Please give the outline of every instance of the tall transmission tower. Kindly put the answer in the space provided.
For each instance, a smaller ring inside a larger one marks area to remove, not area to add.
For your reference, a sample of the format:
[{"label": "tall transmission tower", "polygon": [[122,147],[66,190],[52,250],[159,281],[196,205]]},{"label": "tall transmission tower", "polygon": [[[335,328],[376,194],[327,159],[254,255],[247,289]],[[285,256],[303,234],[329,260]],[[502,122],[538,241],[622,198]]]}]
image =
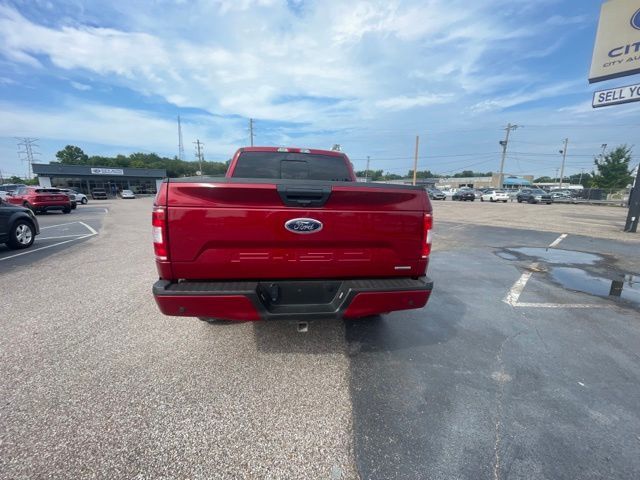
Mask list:
[{"label": "tall transmission tower", "polygon": [[178,124],[178,139],[179,141],[178,146],[179,150],[178,155],[179,160],[184,160],[184,149],[182,133],[181,126],[181,121],[180,116],[179,114],[177,118]]},{"label": "tall transmission tower", "polygon": [[196,145],[196,157],[199,162],[199,176],[203,176],[202,166],[203,158],[203,153],[202,148],[204,144],[197,139],[196,142],[192,142]]},{"label": "tall transmission tower", "polygon": [[19,160],[27,163],[27,178],[30,179],[32,178],[32,166],[34,158],[34,155],[38,155],[41,154],[33,149],[40,147],[36,142],[39,140],[37,138],[23,137],[15,137],[18,142],[18,152]]}]

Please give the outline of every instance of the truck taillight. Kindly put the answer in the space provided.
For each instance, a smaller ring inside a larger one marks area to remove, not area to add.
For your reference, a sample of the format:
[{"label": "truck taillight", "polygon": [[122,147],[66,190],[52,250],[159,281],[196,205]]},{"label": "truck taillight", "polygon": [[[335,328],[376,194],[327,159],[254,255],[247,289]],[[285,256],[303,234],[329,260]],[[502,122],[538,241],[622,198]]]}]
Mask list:
[{"label": "truck taillight", "polygon": [[152,227],[154,251],[157,260],[165,261],[168,260],[168,253],[166,233],[166,210],[162,207],[154,207],[152,218]]},{"label": "truck taillight", "polygon": [[432,214],[428,213],[424,217],[423,226],[423,239],[422,252],[421,254],[423,259],[428,258],[430,254],[431,250],[431,239],[433,223],[433,218]]}]

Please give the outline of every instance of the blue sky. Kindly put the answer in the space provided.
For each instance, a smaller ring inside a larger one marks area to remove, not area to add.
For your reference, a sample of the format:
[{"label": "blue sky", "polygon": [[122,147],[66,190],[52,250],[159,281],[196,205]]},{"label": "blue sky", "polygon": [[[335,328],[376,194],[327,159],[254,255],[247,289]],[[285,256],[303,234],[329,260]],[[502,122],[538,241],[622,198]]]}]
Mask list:
[{"label": "blue sky", "polygon": [[640,114],[639,103],[591,110],[593,90],[638,82],[638,76],[589,85],[587,79],[601,1],[593,0],[465,0],[370,1],[244,0],[177,0],[88,2],[80,1],[0,1],[0,170],[5,174],[24,174],[26,167],[18,158],[16,137],[38,137],[40,160],[48,163],[65,144],[77,144],[90,155],[127,154],[138,151],[177,155],[177,114],[181,116],[186,159],[194,159],[194,140],[204,141],[205,159],[223,161],[249,142],[248,118],[254,118],[256,145],[286,145],[325,148],[339,142],[358,169],[364,169],[367,155],[371,157],[371,168],[402,174],[412,167],[415,136],[420,135],[419,168],[445,174],[467,169],[498,171],[500,159],[499,141],[508,122],[523,126],[513,133],[505,170],[512,174],[554,175],[561,162],[559,150],[565,137],[569,138],[567,174],[590,170],[601,145],[635,144]]}]

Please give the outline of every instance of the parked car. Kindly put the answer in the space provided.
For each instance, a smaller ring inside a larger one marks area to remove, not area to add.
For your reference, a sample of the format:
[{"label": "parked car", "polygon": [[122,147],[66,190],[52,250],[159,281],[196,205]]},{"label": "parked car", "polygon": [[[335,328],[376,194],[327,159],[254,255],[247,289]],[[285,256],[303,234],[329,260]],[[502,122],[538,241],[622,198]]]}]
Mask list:
[{"label": "parked car", "polygon": [[550,194],[553,200],[567,200],[572,198],[571,195],[563,191],[551,191]]},{"label": "parked car", "polygon": [[77,202],[75,194],[71,193],[70,190],[66,189],[61,189],[59,188],[55,190],[57,190],[65,194],[69,197],[71,204],[72,211],[73,210],[77,208]]},{"label": "parked car", "polygon": [[505,203],[510,199],[508,193],[503,190],[486,190],[484,194],[481,197],[481,201],[485,201],[496,202],[501,201]]},{"label": "parked car", "polygon": [[19,188],[28,186],[25,184],[3,184],[1,185],[0,186],[0,191],[7,192],[11,193],[15,191]]},{"label": "parked car", "polygon": [[105,189],[101,189],[97,188],[91,191],[92,199],[97,200],[104,200],[108,199],[108,197]]},{"label": "parked car", "polygon": [[537,203],[542,202],[547,204],[551,204],[553,200],[550,194],[540,189],[522,189],[517,194],[516,198],[519,203],[525,202],[534,204]]},{"label": "parked car", "polygon": [[35,214],[51,211],[60,210],[66,214],[70,213],[72,209],[71,201],[68,195],[56,188],[48,188],[33,186],[28,186],[24,187],[20,187],[6,199],[10,204],[22,206],[31,209]]},{"label": "parked car", "polygon": [[80,203],[84,205],[88,203],[88,199],[86,195],[73,189],[71,189],[61,188],[60,190],[71,195],[75,196],[75,200]]},{"label": "parked car", "polygon": [[21,206],[13,205],[1,199],[0,200],[0,243],[5,243],[9,248],[16,249],[22,249],[30,247],[39,233],[39,224],[33,212],[29,209]]},{"label": "parked car", "polygon": [[446,194],[443,192],[437,189],[433,188],[434,189],[428,189],[427,191],[430,198],[430,199],[435,200],[446,200]]},{"label": "parked car", "polygon": [[452,200],[466,201],[471,200],[469,201],[474,201],[476,197],[475,193],[473,190],[467,189],[461,189],[454,193],[452,197]]},{"label": "parked car", "polygon": [[121,193],[121,198],[124,199],[134,199],[136,198],[134,192],[130,190],[123,190]]},{"label": "parked car", "polygon": [[0,199],[6,199],[9,195],[9,193],[5,191],[0,190]]}]

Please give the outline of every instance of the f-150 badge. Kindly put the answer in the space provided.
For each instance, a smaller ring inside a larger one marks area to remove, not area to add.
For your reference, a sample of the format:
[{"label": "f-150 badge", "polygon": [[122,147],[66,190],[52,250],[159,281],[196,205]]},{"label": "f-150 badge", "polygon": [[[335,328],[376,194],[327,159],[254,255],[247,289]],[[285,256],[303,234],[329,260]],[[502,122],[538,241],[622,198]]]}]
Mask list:
[{"label": "f-150 badge", "polygon": [[319,221],[314,219],[308,218],[296,218],[287,221],[284,225],[286,229],[294,233],[303,234],[307,234],[316,233],[323,229],[323,224]]}]

